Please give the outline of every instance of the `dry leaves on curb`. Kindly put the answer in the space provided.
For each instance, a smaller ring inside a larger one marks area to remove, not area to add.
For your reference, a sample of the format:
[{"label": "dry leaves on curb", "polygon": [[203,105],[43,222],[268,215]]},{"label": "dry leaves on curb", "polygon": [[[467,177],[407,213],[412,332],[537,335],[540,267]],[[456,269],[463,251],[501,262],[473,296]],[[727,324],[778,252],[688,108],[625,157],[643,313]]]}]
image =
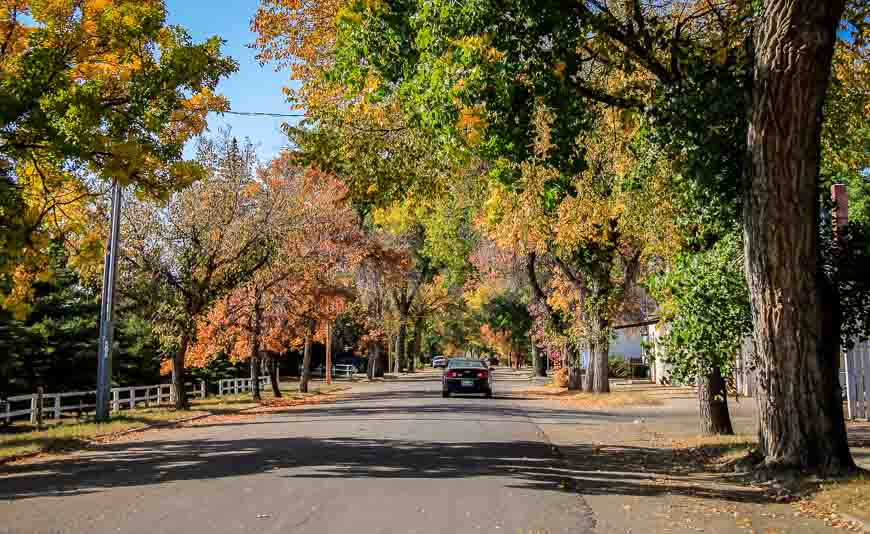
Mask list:
[{"label": "dry leaves on curb", "polygon": [[831,527],[852,532],[864,532],[863,526],[856,522],[844,518],[827,508],[807,499],[802,499],[792,504],[796,511],[796,514],[806,517],[814,518],[822,521]]}]

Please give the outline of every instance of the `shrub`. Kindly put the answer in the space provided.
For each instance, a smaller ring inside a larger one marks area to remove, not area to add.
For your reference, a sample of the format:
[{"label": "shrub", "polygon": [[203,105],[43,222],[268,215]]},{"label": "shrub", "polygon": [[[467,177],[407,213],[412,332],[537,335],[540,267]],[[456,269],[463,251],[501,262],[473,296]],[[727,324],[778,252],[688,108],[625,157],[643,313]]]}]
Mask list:
[{"label": "shrub", "polygon": [[560,368],[553,373],[552,378],[552,382],[555,386],[560,387],[568,387],[568,368]]},{"label": "shrub", "polygon": [[628,378],[630,375],[630,368],[628,363],[621,356],[615,357],[611,356],[609,360],[610,378]]}]

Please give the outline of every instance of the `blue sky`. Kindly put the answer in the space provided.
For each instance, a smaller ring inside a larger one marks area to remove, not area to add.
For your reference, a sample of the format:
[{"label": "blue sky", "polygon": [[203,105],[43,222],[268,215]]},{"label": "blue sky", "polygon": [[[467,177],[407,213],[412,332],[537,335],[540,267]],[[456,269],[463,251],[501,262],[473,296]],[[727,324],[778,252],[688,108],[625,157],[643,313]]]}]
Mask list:
[{"label": "blue sky", "polygon": [[[289,81],[289,73],[285,71],[276,73],[271,66],[260,67],[255,58],[255,51],[245,47],[254,40],[254,34],[250,30],[250,21],[256,10],[259,0],[166,0],[170,23],[184,26],[197,42],[218,34],[225,40],[224,53],[239,62],[239,71],[221,82],[217,91],[228,97],[233,111],[280,113],[292,113],[281,90]],[[249,137],[258,147],[261,158],[268,159],[274,156],[287,144],[287,140],[280,130],[281,122],[297,120],[290,118],[250,117],[226,115],[210,115],[209,128],[213,131],[220,127],[231,126],[233,134],[240,138]]]}]

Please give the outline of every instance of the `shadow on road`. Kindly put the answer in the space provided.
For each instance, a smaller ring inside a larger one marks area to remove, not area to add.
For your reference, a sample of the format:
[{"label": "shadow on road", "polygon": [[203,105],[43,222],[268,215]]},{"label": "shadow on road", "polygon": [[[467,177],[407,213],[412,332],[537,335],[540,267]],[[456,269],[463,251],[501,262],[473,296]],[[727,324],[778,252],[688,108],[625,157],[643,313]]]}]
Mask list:
[{"label": "shadow on road", "polygon": [[[0,499],[15,500],[41,496],[66,496],[104,491],[114,488],[156,485],[182,480],[215,480],[271,472],[278,476],[305,479],[357,479],[372,478],[463,479],[478,477],[498,477],[510,480],[509,487],[554,491],[576,489],[585,494],[647,495],[672,494],[745,502],[764,502],[758,493],[742,489],[699,485],[689,486],[683,482],[696,474],[685,461],[669,449],[626,447],[602,449],[582,444],[560,450],[573,461],[569,467],[547,443],[534,441],[461,443],[343,438],[317,439],[293,437],[215,441],[178,440],[149,442],[143,446],[127,443],[107,445],[94,452],[28,466],[8,466],[1,470]],[[655,482],[666,474],[667,481]]]}]

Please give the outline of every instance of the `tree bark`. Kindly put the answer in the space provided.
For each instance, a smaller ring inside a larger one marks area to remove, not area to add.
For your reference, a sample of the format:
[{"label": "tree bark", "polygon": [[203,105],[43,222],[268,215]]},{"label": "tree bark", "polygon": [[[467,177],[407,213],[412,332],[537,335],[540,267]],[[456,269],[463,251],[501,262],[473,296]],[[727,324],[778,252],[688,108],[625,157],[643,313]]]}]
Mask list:
[{"label": "tree bark", "polygon": [[257,350],[253,348],[251,349],[250,365],[251,392],[253,400],[258,402],[262,400],[261,395],[259,381],[259,357],[253,353]]},{"label": "tree bark", "polygon": [[396,352],[395,356],[396,360],[396,372],[399,373],[404,369],[406,362],[406,348],[407,312],[400,309],[400,318],[396,343]]},{"label": "tree bark", "polygon": [[255,302],[254,311],[254,319],[251,332],[252,336],[250,360],[251,386],[252,400],[259,402],[262,400],[261,395],[259,379],[260,373],[260,341],[262,314],[259,299]]},{"label": "tree bark", "polygon": [[384,346],[380,343],[376,343],[375,348],[376,360],[378,363],[374,373],[374,378],[382,378],[389,369],[389,358]]},{"label": "tree bark", "polygon": [[593,364],[594,350],[590,343],[587,358],[587,362],[585,374],[583,377],[582,390],[585,392],[591,392],[593,387],[593,382],[595,370],[595,366]]},{"label": "tree bark", "polygon": [[589,343],[589,353],[587,365],[586,375],[583,382],[583,391],[590,393],[609,393],[609,340],[596,339]]},{"label": "tree bark", "polygon": [[421,354],[420,354],[422,346],[422,320],[418,318],[414,323],[414,335],[412,341],[411,351],[409,362],[409,372],[414,373],[416,366],[416,361],[420,358]]},{"label": "tree bark", "polygon": [[[566,355],[566,363],[568,370],[568,391],[578,391],[581,389],[582,371],[580,364],[579,354],[573,353],[575,352],[567,348],[565,349]],[[589,368],[585,373],[589,374]]]},{"label": "tree bark", "polygon": [[532,347],[532,351],[536,374],[536,376],[541,377],[547,377],[546,360],[546,355],[545,351],[539,350],[533,342]]},{"label": "tree bark", "polygon": [[277,359],[271,356],[268,360],[268,366],[271,386],[274,398],[281,398],[282,396],[280,389],[279,378],[277,374]]},{"label": "tree bark", "polygon": [[698,393],[700,416],[701,433],[705,435],[720,435],[725,434],[729,435],[734,434],[728,408],[726,383],[718,366],[714,366],[709,372],[701,374],[698,378]]},{"label": "tree bark", "polygon": [[370,343],[368,347],[367,378],[370,380],[374,379],[377,375],[379,363],[379,356],[378,351],[379,345],[376,343]]},{"label": "tree bark", "polygon": [[753,334],[758,367],[759,443],[766,467],[837,473],[855,468],[848,446],[838,383],[840,339],[830,336],[834,329],[826,329],[824,315],[832,303],[826,301],[817,230],[820,218],[819,191],[820,137],[823,104],[829,79],[838,22],[844,8],[844,0],[767,0],[754,35],[753,104],[747,141],[749,185],[746,189],[744,215],[746,273],[751,296],[754,329]]},{"label": "tree bark", "polygon": [[185,359],[190,339],[189,333],[186,330],[181,336],[179,348],[172,360],[172,383],[175,394],[174,405],[175,409],[180,410],[185,410],[189,408],[189,402],[187,396],[185,382]]},{"label": "tree bark", "polygon": [[302,393],[308,393],[308,385],[310,380],[312,352],[312,340],[314,333],[316,324],[313,320],[309,320],[308,329],[305,334],[304,345],[302,374],[300,379],[299,390]]}]

